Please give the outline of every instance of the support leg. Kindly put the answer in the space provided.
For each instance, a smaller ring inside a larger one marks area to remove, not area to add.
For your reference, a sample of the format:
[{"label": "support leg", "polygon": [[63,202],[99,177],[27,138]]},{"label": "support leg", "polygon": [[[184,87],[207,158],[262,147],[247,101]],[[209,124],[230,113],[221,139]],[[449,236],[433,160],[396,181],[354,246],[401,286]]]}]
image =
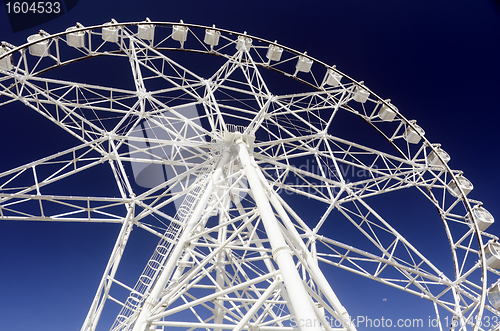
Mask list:
[{"label": "support leg", "polygon": [[286,243],[275,215],[267,198],[266,192],[260,181],[256,170],[251,163],[246,144],[242,139],[238,139],[237,142],[239,156],[245,169],[250,188],[268,236],[273,252],[273,256],[281,272],[284,282],[289,294],[291,303],[296,314],[297,321],[302,330],[306,331],[321,331],[321,327],[312,322],[319,320],[311,303],[309,296],[306,290],[295,266],[290,248]]}]

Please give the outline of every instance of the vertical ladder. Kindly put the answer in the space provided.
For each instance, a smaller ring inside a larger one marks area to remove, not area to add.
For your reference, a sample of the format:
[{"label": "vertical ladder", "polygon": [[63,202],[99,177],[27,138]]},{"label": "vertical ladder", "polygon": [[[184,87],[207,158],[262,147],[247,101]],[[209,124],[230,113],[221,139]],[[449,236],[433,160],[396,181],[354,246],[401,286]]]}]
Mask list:
[{"label": "vertical ladder", "polygon": [[110,330],[115,331],[123,331],[129,329],[139,312],[144,300],[149,293],[161,271],[167,259],[170,252],[181,234],[195,207],[198,201],[205,191],[208,181],[211,177],[212,171],[212,163],[200,169],[200,174],[192,185],[192,189],[187,193],[182,203],[178,209],[174,217],[175,221],[170,222],[168,227],[155,249],[154,253],[146,265],[133,290],[125,302],[123,307],[114,322]]}]

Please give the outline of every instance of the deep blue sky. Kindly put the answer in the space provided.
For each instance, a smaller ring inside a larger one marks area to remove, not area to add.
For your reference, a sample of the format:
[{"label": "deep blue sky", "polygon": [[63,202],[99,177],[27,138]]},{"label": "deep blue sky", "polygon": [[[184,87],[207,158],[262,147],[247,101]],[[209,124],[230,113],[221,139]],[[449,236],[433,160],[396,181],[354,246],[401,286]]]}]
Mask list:
[{"label": "deep blue sky", "polygon": [[[145,20],[174,21],[210,25],[274,40],[331,64],[355,79],[361,80],[381,97],[390,99],[407,118],[418,120],[432,142],[439,142],[451,156],[451,168],[463,170],[476,187],[470,197],[483,201],[486,208],[500,220],[499,194],[500,180],[498,173],[500,132],[498,128],[500,117],[498,103],[500,84],[500,6],[492,0],[362,1],[277,1],[273,0],[233,1],[115,1],[81,0],[75,8],[61,17],[38,27],[16,33],[11,33],[4,7],[0,8],[0,39],[19,46],[40,28],[50,33],[60,32],[78,21],[87,26],[108,22],[112,17],[120,22]],[[38,330],[43,331],[78,330],[85,316],[118,230],[117,226],[78,224],[65,225],[40,223],[20,224],[3,222],[0,226],[0,330]],[[25,141],[26,131],[36,132],[38,124],[26,114],[12,123],[11,116],[0,109],[0,142],[0,172],[44,154],[43,142]],[[426,318],[427,311],[409,313],[406,308],[401,310],[402,318]],[[500,233],[500,226],[496,224],[489,229],[494,233]],[[377,307],[373,319],[383,312],[383,307]],[[352,289],[355,298],[362,296],[357,289]],[[391,300],[405,300],[394,294]],[[378,296],[373,302],[383,304]],[[52,133],[39,133],[50,138]],[[418,229],[423,233],[434,229]],[[140,241],[140,235],[132,239]]]}]

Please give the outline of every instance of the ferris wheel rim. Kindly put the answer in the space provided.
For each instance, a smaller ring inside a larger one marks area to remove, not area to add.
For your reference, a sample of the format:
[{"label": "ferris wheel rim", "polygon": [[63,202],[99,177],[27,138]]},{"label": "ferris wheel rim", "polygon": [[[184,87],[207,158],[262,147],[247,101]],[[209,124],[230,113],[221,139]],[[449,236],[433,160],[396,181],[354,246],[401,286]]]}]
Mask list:
[{"label": "ferris wheel rim", "polygon": [[[358,81],[341,71],[337,69],[335,65],[330,66],[318,59],[309,55],[305,52],[302,53],[285,45],[262,38],[247,34],[246,32],[242,33],[216,27],[181,22],[179,22],[145,21],[137,21],[118,23],[106,23],[92,26],[77,28],[70,31],[66,30],[58,33],[50,34],[43,31],[46,35],[39,39],[32,41],[11,49],[0,55],[0,60],[17,52],[26,51],[29,47],[42,41],[46,41],[68,35],[68,34],[78,32],[85,32],[108,27],[119,27],[148,25],[171,26],[182,26],[209,30],[213,30],[226,33],[230,35],[243,36],[249,38],[271,45],[276,45],[298,56],[303,56],[324,67],[332,70],[341,75],[356,85],[365,90],[375,97],[380,104],[390,107],[391,105],[388,99],[384,99],[364,85],[363,81]],[[405,124],[415,129],[414,120],[408,120],[401,112],[397,111],[397,114]],[[436,151],[435,144],[431,143],[419,130],[415,130],[418,135],[425,141],[426,145],[434,151]],[[93,55],[87,55],[73,60],[74,61],[84,60],[96,56],[105,56],[108,54],[97,54]],[[66,64],[72,64],[71,60],[66,63],[60,63],[55,66],[47,68],[40,72],[45,72]],[[455,176],[447,163],[442,163],[454,180]],[[184,49],[179,47],[167,50],[180,50],[190,52],[196,52],[192,49]],[[200,52],[210,55],[220,55],[212,51]],[[296,76],[293,78],[305,84],[310,85]],[[442,161],[441,156],[437,153],[437,157]],[[284,72],[278,71],[281,74],[287,76]],[[2,41],[2,45],[9,45]],[[263,68],[270,69],[268,66]],[[470,213],[471,208],[468,206]]]}]

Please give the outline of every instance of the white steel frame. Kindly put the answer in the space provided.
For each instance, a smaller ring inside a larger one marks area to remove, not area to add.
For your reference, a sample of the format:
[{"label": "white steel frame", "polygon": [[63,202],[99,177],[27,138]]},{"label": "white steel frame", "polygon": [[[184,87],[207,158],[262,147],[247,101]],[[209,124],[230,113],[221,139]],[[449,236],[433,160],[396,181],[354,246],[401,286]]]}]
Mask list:
[{"label": "white steel frame", "polygon": [[[440,147],[429,142],[414,122],[406,119],[396,108],[363,85],[331,66],[287,47],[248,35],[211,27],[180,23],[147,22],[117,23],[88,27],[78,25],[71,33],[84,33],[84,47],[73,47],[67,43],[69,31],[56,34],[41,33],[49,48],[44,58],[29,54],[30,43],[17,47],[4,43],[0,60],[0,107],[19,100],[81,142],[75,147],[0,173],[0,219],[27,221],[104,222],[121,224],[121,230],[81,331],[94,331],[105,306],[114,303],[123,307],[110,329],[139,331],[168,329],[259,330],[289,330],[291,319],[321,321],[327,330],[333,330],[324,316],[334,316],[348,331],[356,329],[321,269],[320,261],[429,300],[439,315],[453,315],[457,330],[484,330],[480,324],[483,314],[500,316],[486,299],[487,287],[500,273],[485,267],[484,243],[497,237],[480,230],[471,208],[481,202],[470,199],[462,186],[452,195],[453,184],[462,172],[450,169],[441,156],[437,164],[429,164],[428,155]],[[437,209],[449,240],[455,272],[445,273],[370,205],[370,197],[403,189],[419,190]],[[115,57],[117,61],[127,60],[136,88],[126,89],[50,78],[51,71],[85,59]],[[102,164],[110,165],[121,197],[79,196],[70,193],[43,194],[47,187]],[[115,275],[133,227],[143,228],[160,239],[155,251],[135,286],[121,282]],[[392,148],[391,153],[334,136],[329,128],[340,112],[352,113],[384,137]],[[170,168],[176,175],[150,189],[138,190],[129,179],[131,162],[144,162]],[[336,211],[359,231],[359,236],[371,243],[372,251],[333,239],[321,230]],[[324,203],[323,217],[315,221],[301,217],[279,192],[288,192]],[[201,77],[177,60],[184,52],[215,57],[221,63],[208,78]],[[293,79],[303,87],[300,93],[272,94],[268,74]],[[134,136],[146,119],[173,139]],[[182,109],[189,104],[204,108],[198,119],[184,117]],[[347,177],[344,167],[365,171],[368,176],[360,180]],[[383,121],[378,113],[384,106],[397,114],[391,122]],[[130,294],[122,298],[113,295],[113,288],[123,288]],[[298,166],[304,159],[315,164],[314,170]],[[182,201],[175,215],[170,208],[175,200]],[[304,330],[321,330],[320,325],[300,327]],[[163,88],[149,89],[160,81]],[[149,220],[155,219],[165,226],[160,227]],[[157,150],[169,150],[159,158]],[[409,134],[419,142],[410,144]],[[34,201],[38,208],[27,208]]]}]

